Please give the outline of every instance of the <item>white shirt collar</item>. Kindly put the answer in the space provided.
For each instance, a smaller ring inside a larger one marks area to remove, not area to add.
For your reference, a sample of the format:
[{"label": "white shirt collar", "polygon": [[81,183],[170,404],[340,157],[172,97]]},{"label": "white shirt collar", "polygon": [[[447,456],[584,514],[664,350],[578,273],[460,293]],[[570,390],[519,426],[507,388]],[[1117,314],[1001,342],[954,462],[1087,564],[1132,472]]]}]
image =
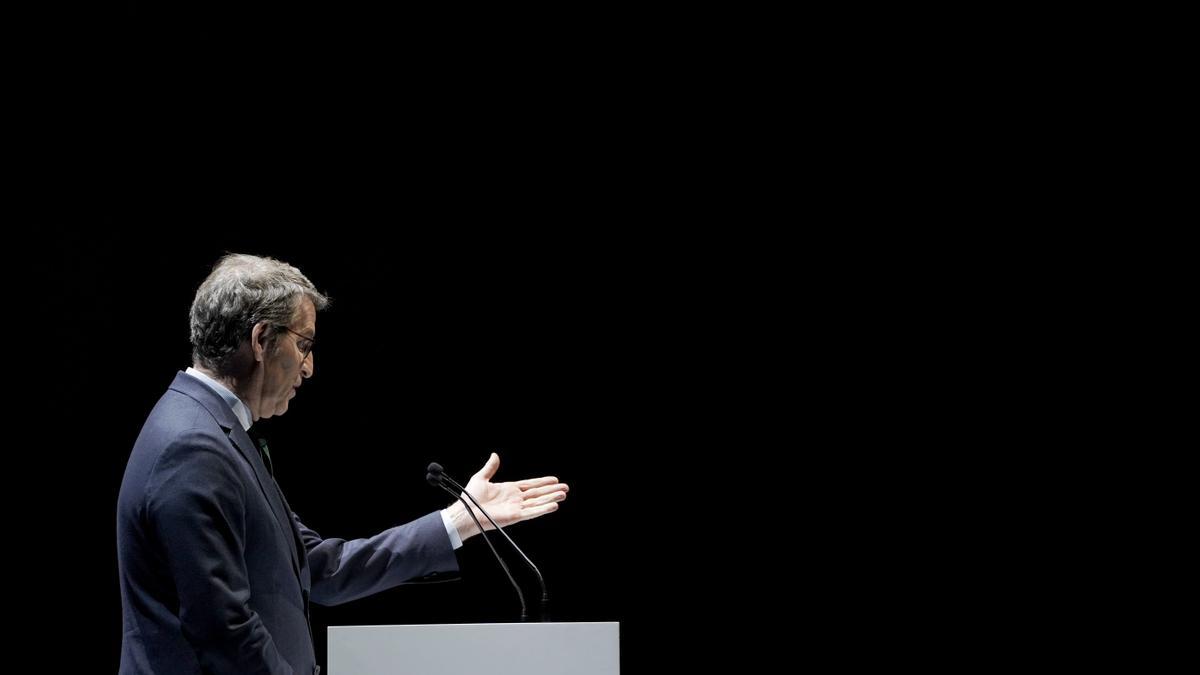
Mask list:
[{"label": "white shirt collar", "polygon": [[231,408],[245,430],[249,429],[252,424],[252,416],[249,408],[241,399],[223,384],[194,368],[190,367],[185,370],[185,373],[195,378],[206,385],[221,397]]}]

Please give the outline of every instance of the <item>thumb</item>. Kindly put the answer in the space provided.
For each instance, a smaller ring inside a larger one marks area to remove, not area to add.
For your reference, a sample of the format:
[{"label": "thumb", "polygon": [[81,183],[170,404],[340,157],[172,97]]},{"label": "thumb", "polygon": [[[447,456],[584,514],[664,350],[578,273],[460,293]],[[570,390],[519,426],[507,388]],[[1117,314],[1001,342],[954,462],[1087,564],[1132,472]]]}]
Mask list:
[{"label": "thumb", "polygon": [[476,475],[486,481],[490,481],[492,477],[496,474],[500,464],[499,456],[493,452],[485,464]]}]

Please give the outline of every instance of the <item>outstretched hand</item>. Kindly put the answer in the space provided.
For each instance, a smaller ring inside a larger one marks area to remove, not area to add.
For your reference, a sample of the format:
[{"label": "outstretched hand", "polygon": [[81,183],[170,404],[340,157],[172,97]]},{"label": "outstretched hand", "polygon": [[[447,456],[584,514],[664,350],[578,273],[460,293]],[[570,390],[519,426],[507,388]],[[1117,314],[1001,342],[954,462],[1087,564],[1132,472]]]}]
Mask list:
[{"label": "outstretched hand", "polygon": [[[557,510],[560,502],[566,499],[569,486],[552,476],[528,479],[513,482],[491,483],[500,465],[500,458],[493,452],[482,468],[472,476],[465,487],[468,491],[501,527],[536,518]],[[462,518],[469,523],[469,527],[458,527],[460,534],[479,532],[467,514],[461,513]],[[489,521],[472,504],[472,509],[486,530],[494,529]],[[455,517],[456,525],[460,521]]]}]

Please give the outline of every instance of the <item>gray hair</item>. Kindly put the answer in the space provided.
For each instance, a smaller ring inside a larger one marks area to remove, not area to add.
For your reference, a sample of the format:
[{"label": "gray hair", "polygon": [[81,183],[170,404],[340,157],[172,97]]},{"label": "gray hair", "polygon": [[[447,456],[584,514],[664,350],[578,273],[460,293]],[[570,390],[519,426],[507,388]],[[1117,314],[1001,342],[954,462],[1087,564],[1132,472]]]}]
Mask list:
[{"label": "gray hair", "polygon": [[260,321],[272,325],[267,334],[273,341],[278,335],[273,325],[286,326],[292,323],[303,297],[311,299],[317,311],[326,308],[330,302],[297,268],[276,259],[242,254],[229,254],[221,258],[198,289],[190,309],[190,340],[193,347],[193,361],[220,375],[230,374],[234,368],[233,360],[242,342],[249,339],[253,328]]}]

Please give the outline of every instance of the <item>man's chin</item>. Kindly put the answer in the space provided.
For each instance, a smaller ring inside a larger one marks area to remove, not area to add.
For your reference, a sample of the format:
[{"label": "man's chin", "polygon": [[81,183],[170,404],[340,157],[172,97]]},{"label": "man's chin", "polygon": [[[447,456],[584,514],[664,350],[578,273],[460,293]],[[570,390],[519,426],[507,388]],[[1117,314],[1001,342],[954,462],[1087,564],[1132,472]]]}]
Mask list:
[{"label": "man's chin", "polygon": [[284,406],[278,408],[273,411],[269,412],[264,412],[260,414],[260,419],[266,419],[284,414],[287,410],[288,407],[286,403],[282,405]]},{"label": "man's chin", "polygon": [[276,408],[270,411],[264,411],[260,413],[260,419],[263,419],[281,415],[287,412],[289,405],[290,397],[285,397],[276,407]]}]

